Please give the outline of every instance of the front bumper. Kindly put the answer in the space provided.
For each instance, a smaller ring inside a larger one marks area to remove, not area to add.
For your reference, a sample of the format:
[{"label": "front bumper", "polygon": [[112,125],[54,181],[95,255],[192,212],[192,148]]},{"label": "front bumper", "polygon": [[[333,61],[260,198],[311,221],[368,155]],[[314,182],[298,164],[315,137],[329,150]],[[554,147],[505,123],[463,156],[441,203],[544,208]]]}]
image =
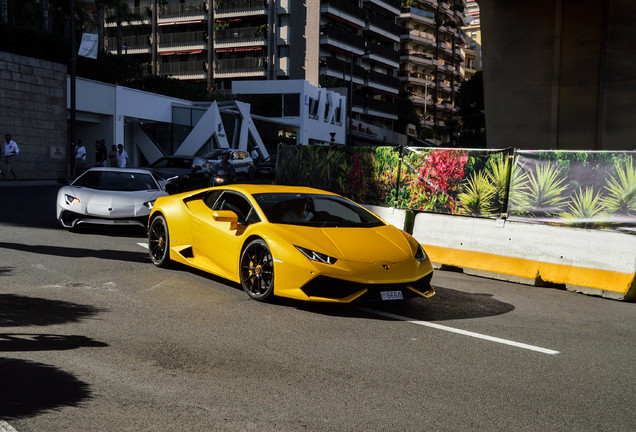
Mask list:
[{"label": "front bumper", "polygon": [[104,225],[129,226],[137,226],[147,228],[148,216],[112,218],[104,218],[84,215],[66,210],[62,210],[58,218],[60,225],[65,228],[73,228],[81,224]]}]

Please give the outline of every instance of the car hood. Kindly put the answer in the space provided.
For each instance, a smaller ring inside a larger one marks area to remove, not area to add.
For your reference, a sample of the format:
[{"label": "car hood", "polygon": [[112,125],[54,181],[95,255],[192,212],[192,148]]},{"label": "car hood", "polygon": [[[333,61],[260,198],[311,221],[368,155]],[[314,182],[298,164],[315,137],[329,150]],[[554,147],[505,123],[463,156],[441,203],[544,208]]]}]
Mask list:
[{"label": "car hood", "polygon": [[356,262],[373,263],[380,261],[396,263],[413,258],[413,253],[410,245],[405,236],[395,227],[388,225],[372,228],[348,228],[344,227],[330,228],[309,227],[290,225],[276,225],[276,229],[283,238],[294,245],[303,247],[338,258]]},{"label": "car hood", "polygon": [[161,196],[168,195],[165,191],[156,190],[134,191],[117,191],[99,190],[87,188],[75,187],[69,187],[68,192],[79,199],[86,204],[100,205],[112,207],[139,205],[145,202],[154,200]]}]

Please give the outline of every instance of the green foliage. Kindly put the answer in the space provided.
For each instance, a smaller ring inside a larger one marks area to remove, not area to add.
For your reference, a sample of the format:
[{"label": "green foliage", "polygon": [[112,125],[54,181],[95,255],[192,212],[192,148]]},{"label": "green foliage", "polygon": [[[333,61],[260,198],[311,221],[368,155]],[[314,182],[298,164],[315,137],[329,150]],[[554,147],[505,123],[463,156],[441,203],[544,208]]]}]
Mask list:
[{"label": "green foliage", "polygon": [[[536,169],[527,172],[527,180],[525,183],[525,188],[518,188],[514,193],[515,211],[520,214],[524,214],[533,216],[544,215],[550,217],[556,216],[563,211],[568,199],[564,194],[568,188],[562,171],[556,164],[548,162],[536,164]],[[513,194],[510,195],[512,200]]]},{"label": "green foliage", "polygon": [[9,24],[4,24],[0,26],[0,51],[46,60],[58,63],[67,64],[70,51],[70,40],[60,35],[25,28]]},{"label": "green foliage", "polygon": [[607,181],[605,188],[609,194],[601,200],[608,212],[617,214],[626,215],[632,217],[636,217],[636,171],[632,159],[627,159],[624,163],[616,162],[614,167],[616,174],[611,176]]},{"label": "green foliage", "polygon": [[489,216],[495,214],[496,209],[492,207],[495,189],[488,179],[488,174],[483,170],[478,172],[474,172],[468,179],[463,192],[458,195],[458,199],[461,207],[461,214],[466,214],[476,216]]},{"label": "green foliage", "polygon": [[568,211],[559,215],[565,224],[582,228],[592,228],[601,226],[600,220],[606,216],[605,211],[600,194],[595,193],[592,187],[588,187],[584,190],[580,188],[576,194],[570,197],[571,199],[568,205]]}]

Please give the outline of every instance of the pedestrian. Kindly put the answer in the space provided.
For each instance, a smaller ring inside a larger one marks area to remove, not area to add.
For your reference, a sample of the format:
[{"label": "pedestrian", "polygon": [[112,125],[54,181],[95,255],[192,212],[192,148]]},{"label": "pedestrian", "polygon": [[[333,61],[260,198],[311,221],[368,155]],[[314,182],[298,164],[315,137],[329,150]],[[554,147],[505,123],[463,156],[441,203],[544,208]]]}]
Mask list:
[{"label": "pedestrian", "polygon": [[83,173],[85,169],[86,163],[86,149],[81,139],[78,139],[78,143],[75,149],[74,155],[75,157],[75,163],[74,167],[75,171],[75,177],[77,177]]},{"label": "pedestrian", "polygon": [[7,176],[10,172],[13,176],[13,180],[17,180],[17,176],[13,168],[13,164],[15,159],[19,152],[19,148],[16,142],[12,138],[10,134],[5,134],[5,141],[2,147],[2,158],[4,162],[4,171],[0,171],[3,180],[6,179],[5,174],[6,173]]},{"label": "pedestrian", "polygon": [[117,167],[117,154],[118,156],[117,146],[113,144],[111,148],[111,150],[108,154],[108,158],[109,166],[112,167]]},{"label": "pedestrian", "polygon": [[95,149],[96,167],[105,167],[108,154],[107,149],[105,145],[105,140],[96,140],[95,145]]},{"label": "pedestrian", "polygon": [[259,147],[257,144],[253,149],[251,153],[251,157],[255,163],[258,161],[260,155],[259,154]]},{"label": "pedestrian", "polygon": [[127,167],[128,155],[124,148],[122,144],[118,144],[117,161],[117,167],[123,168]]}]

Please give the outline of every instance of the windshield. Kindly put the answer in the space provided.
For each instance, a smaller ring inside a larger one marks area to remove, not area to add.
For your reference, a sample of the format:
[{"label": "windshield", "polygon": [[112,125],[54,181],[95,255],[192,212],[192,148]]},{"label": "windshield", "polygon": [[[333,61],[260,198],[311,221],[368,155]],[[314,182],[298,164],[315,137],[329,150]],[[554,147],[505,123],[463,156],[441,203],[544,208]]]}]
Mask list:
[{"label": "windshield", "polygon": [[341,197],[329,195],[317,194],[275,193],[254,194],[254,197],[270,222],[275,223],[308,226],[333,227],[375,227],[385,225],[382,221],[362,207]]},{"label": "windshield", "polygon": [[171,158],[161,158],[155,162],[150,166],[153,168],[177,168],[184,169],[191,168],[193,164],[192,158],[183,158],[173,157]]},{"label": "windshield", "polygon": [[83,187],[100,190],[127,191],[156,190],[160,189],[156,181],[150,173],[129,172],[119,171],[103,171],[98,170],[94,171],[88,171],[73,182],[71,186]]}]

